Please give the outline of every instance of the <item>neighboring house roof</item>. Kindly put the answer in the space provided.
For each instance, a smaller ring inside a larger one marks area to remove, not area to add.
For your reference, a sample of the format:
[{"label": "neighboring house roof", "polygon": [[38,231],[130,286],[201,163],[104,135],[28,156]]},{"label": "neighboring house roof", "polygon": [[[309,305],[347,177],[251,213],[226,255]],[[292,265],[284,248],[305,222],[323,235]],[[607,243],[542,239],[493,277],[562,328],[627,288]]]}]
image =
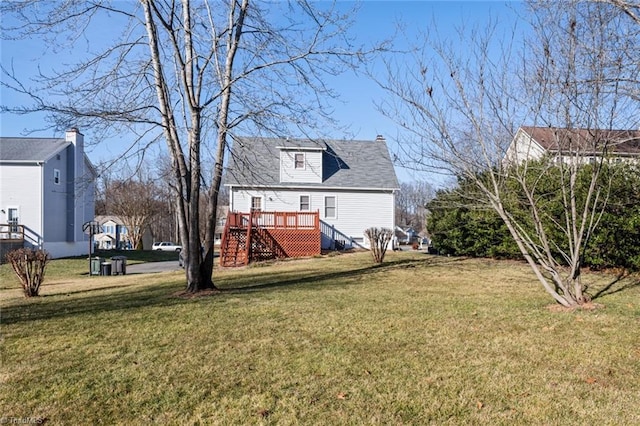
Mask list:
[{"label": "neighboring house roof", "polygon": [[95,219],[100,225],[102,225],[110,221],[113,222],[118,225],[124,226],[125,224],[120,218],[120,217],[112,215],[99,215],[95,217]]},{"label": "neighboring house roof", "polygon": [[[228,180],[226,185],[253,187],[309,187],[365,189],[398,189],[399,185],[384,138],[379,137],[374,141],[332,140],[321,139],[317,140],[274,138],[243,137],[234,140],[230,164],[227,171]],[[322,183],[284,183],[280,181],[280,153],[281,149],[308,151],[323,150]]]},{"label": "neighboring house roof", "polygon": [[101,233],[99,234],[95,234],[94,236],[94,240],[97,241],[103,242],[104,241],[115,241],[115,238],[110,235],[106,233]]},{"label": "neighboring house roof", "polygon": [[606,148],[608,152],[613,153],[620,156],[627,155],[633,156],[640,155],[640,131],[636,130],[602,130],[580,129],[569,129],[546,127],[522,126],[521,129],[525,132],[537,143],[545,150],[554,152],[575,150],[579,149],[584,150],[585,154],[592,154],[601,152],[602,149]]},{"label": "neighboring house roof", "polygon": [[0,137],[0,162],[45,162],[64,149],[73,143],[62,138],[36,138],[14,137]]}]

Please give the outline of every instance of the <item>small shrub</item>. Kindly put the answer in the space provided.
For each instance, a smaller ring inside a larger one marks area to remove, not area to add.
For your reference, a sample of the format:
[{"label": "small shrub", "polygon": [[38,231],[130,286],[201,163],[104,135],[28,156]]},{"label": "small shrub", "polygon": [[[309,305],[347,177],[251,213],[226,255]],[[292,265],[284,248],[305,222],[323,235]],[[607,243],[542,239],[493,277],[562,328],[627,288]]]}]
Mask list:
[{"label": "small shrub", "polygon": [[49,253],[44,250],[28,248],[22,248],[7,253],[6,258],[7,262],[10,263],[14,271],[22,285],[25,297],[31,297],[38,296],[40,287],[44,279],[46,266],[50,259]]},{"label": "small shrub", "polygon": [[376,263],[382,263],[388,246],[391,240],[393,234],[392,230],[385,228],[377,228],[373,227],[365,230],[365,234],[368,238],[370,242],[371,250],[372,255]]}]

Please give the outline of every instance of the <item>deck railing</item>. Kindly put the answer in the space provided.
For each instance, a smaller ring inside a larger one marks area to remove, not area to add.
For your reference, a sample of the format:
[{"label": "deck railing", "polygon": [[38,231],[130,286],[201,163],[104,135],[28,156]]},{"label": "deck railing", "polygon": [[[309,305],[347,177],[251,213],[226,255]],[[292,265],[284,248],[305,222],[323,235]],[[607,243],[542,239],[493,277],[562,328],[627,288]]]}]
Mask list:
[{"label": "deck railing", "polygon": [[24,226],[15,224],[0,224],[0,240],[9,241],[24,241],[25,237]]},{"label": "deck railing", "polygon": [[222,241],[220,261],[222,266],[234,266],[245,265],[254,260],[264,260],[274,258],[310,256],[320,254],[321,244],[319,212],[272,212],[254,211],[250,213],[229,212]]},{"label": "deck railing", "polygon": [[250,224],[252,227],[259,227],[269,229],[319,229],[320,225],[319,212],[276,212],[255,211],[248,213],[230,212],[227,220],[230,227],[248,228]]}]

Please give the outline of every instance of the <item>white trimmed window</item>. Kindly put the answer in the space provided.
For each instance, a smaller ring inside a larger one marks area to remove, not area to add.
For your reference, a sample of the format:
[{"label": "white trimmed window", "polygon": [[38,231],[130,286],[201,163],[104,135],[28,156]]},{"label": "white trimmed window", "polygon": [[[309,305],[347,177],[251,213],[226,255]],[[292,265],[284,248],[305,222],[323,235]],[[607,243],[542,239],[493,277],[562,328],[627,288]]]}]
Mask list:
[{"label": "white trimmed window", "polygon": [[324,199],[324,217],[327,218],[336,218],[337,216],[337,201],[335,196],[325,196]]},{"label": "white trimmed window", "polygon": [[304,153],[295,153],[294,156],[294,168],[297,169],[304,169],[305,167],[305,157]]},{"label": "white trimmed window", "polygon": [[251,210],[254,211],[261,211],[262,209],[262,197],[251,197]]},{"label": "white trimmed window", "polygon": [[310,196],[308,195],[300,195],[299,211],[310,211]]},{"label": "white trimmed window", "polygon": [[60,184],[60,170],[58,169],[54,169],[53,174],[53,178],[54,184]]}]

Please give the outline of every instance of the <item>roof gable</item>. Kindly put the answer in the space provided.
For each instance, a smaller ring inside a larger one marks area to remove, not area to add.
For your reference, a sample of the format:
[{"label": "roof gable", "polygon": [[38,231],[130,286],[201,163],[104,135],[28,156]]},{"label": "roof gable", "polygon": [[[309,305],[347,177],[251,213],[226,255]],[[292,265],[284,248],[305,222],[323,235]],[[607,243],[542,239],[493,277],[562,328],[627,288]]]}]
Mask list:
[{"label": "roof gable", "polygon": [[[233,144],[230,164],[228,168],[228,184],[251,187],[317,187],[383,189],[397,189],[399,185],[388,151],[385,140],[381,138],[373,141],[331,140],[294,140],[275,138],[244,137],[236,139]],[[293,150],[297,149],[304,150],[322,150],[322,183],[281,183],[280,178],[279,154],[281,149]]]},{"label": "roof gable", "polygon": [[0,162],[45,162],[73,143],[62,138],[34,138],[12,137],[0,137]]},{"label": "roof gable", "polygon": [[630,130],[624,130],[572,129],[545,127],[524,126],[520,128],[525,132],[537,143],[546,150],[556,152],[560,151],[583,150],[589,153],[594,153],[605,148],[610,152],[622,155],[640,155],[640,131]]}]

